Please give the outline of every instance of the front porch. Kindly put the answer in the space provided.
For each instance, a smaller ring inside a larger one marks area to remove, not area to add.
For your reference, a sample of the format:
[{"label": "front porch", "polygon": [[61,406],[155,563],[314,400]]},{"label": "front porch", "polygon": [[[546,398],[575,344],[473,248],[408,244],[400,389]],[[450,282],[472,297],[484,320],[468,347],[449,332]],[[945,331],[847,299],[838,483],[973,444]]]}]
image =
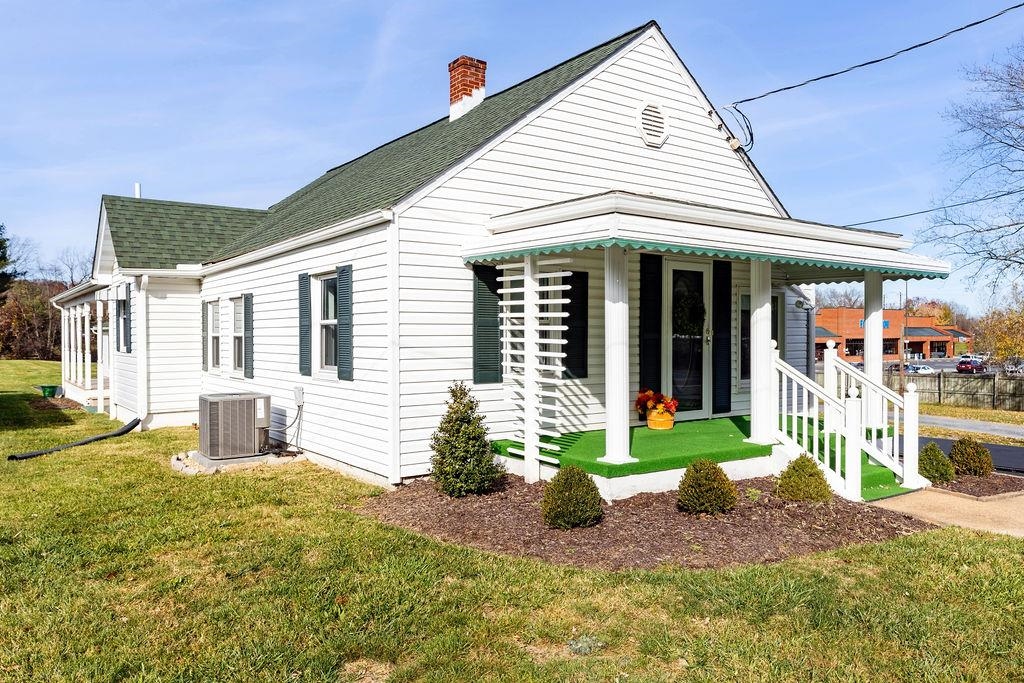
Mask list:
[{"label": "front porch", "polygon": [[[778,474],[788,461],[805,451],[815,458],[840,496],[862,501],[866,475],[881,466],[906,486],[927,485],[916,475],[916,395],[905,398],[885,390],[881,380],[882,330],[882,284],[887,279],[945,277],[947,265],[903,252],[908,243],[894,236],[613,192],[495,218],[491,238],[465,252],[466,261],[496,268],[502,377],[519,429],[498,442],[502,453],[529,482],[550,477],[560,464],[574,463],[591,473],[608,499],[605,483],[616,481],[616,490],[663,491],[674,487],[687,464],[702,456],[721,462],[733,478]],[[813,294],[796,286],[833,282],[864,282],[866,370],[862,373],[828,354],[825,387],[806,376],[813,371]],[[642,388],[665,392],[681,400],[675,429],[659,435],[633,425],[632,398]],[[903,450],[894,441],[869,436],[906,431]],[[580,323],[579,301],[603,308],[597,315],[584,304]],[[604,283],[598,298],[587,282]]]},{"label": "front porch", "polygon": [[[750,421],[745,415],[736,417],[680,422],[670,431],[652,430],[644,426],[635,426],[630,428],[630,453],[636,461],[619,465],[604,461],[606,433],[604,429],[566,433],[556,438],[545,437],[541,442],[558,446],[560,451],[541,449],[544,455],[561,465],[570,464],[578,466],[589,473],[608,478],[612,478],[670,470],[684,469],[696,459],[707,459],[720,463],[771,456],[772,446],[749,443]],[[523,444],[510,439],[494,441],[495,453],[510,457],[509,449],[518,450]]]}]

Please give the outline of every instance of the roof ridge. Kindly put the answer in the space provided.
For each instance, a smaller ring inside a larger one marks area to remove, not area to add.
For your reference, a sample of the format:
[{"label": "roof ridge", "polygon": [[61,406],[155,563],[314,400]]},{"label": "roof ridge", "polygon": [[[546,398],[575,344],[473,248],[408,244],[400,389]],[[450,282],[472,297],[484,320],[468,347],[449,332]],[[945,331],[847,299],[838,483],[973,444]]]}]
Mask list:
[{"label": "roof ridge", "polygon": [[108,199],[127,200],[134,202],[184,206],[199,208],[210,209],[259,212],[262,213],[267,213],[268,209],[260,209],[254,208],[192,202],[150,198],[142,198],[122,195],[104,194],[100,196],[102,202]]},{"label": "roof ridge", "polygon": [[[587,54],[600,49],[629,35],[641,32],[653,26],[660,28],[655,20],[650,20],[644,24],[624,32],[614,37],[580,52],[524,79],[506,87],[499,91],[486,95],[483,101],[496,97],[530,82]],[[333,167],[324,172],[325,175],[342,168],[384,147],[430,127],[449,120],[449,116],[445,115],[431,122],[397,137],[343,163]]]},{"label": "roof ridge", "polygon": [[271,206],[264,223],[212,255],[212,261],[224,260],[367,211],[391,207],[440,176],[508,129],[512,128],[531,112],[588,74],[643,33],[659,25],[652,20],[575,55],[487,97],[456,121],[443,117],[380,145],[327,171]]}]

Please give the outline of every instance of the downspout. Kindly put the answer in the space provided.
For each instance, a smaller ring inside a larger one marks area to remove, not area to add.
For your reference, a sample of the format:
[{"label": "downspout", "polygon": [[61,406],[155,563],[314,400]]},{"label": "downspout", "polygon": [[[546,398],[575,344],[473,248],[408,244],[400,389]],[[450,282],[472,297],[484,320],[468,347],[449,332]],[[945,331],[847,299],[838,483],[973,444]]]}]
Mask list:
[{"label": "downspout", "polygon": [[148,426],[146,421],[149,414],[149,375],[148,352],[148,296],[149,276],[145,275],[140,278],[137,297],[136,335],[137,355],[136,359],[137,367],[137,404],[136,413],[140,423],[140,431],[145,430]]}]

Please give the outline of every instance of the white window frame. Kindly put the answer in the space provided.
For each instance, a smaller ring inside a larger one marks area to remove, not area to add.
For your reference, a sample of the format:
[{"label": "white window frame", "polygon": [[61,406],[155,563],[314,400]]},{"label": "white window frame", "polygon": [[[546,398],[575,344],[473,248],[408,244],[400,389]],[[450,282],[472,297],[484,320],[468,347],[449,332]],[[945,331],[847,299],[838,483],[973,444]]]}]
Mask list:
[{"label": "white window frame", "polygon": [[208,302],[209,319],[208,364],[211,371],[219,371],[221,366],[221,349],[220,345],[221,339],[220,300],[215,299]]},{"label": "white window frame", "polygon": [[[335,340],[337,333],[337,294],[336,283],[337,277],[335,271],[331,271],[315,276],[316,284],[314,298],[315,333],[312,346],[315,354],[316,370],[322,375],[336,378],[337,372],[337,357],[334,365],[325,364],[324,355],[326,350],[324,344],[324,334],[325,328],[334,328]],[[324,319],[323,315],[325,284],[332,281],[335,283],[335,317],[331,319]]]},{"label": "white window frame", "polygon": [[244,351],[244,307],[243,298],[239,296],[229,299],[231,316],[231,370],[233,374],[240,374],[244,372],[245,360]]}]

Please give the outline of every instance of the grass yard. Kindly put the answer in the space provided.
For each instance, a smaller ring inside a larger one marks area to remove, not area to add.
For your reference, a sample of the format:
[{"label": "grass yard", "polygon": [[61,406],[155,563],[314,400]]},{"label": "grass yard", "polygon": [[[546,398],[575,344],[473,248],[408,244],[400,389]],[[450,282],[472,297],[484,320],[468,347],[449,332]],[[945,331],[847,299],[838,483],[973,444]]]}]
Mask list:
[{"label": "grass yard", "polygon": [[[0,680],[179,681],[517,680],[636,681],[698,680],[1010,680],[1024,676],[1024,540],[950,529],[766,565],[714,571],[655,570],[617,573],[566,568],[446,545],[369,520],[351,510],[379,490],[308,464],[189,479],[175,474],[166,465],[171,454],[196,444],[191,428],[146,432],[20,463],[0,461]],[[32,385],[56,380],[56,364],[0,361],[0,453],[29,450],[111,428],[102,416],[30,408]]]},{"label": "grass yard", "polygon": [[976,420],[1018,425],[1024,425],[1024,412],[1019,411],[997,410],[925,403],[920,403],[920,414],[930,415],[960,419]]}]

